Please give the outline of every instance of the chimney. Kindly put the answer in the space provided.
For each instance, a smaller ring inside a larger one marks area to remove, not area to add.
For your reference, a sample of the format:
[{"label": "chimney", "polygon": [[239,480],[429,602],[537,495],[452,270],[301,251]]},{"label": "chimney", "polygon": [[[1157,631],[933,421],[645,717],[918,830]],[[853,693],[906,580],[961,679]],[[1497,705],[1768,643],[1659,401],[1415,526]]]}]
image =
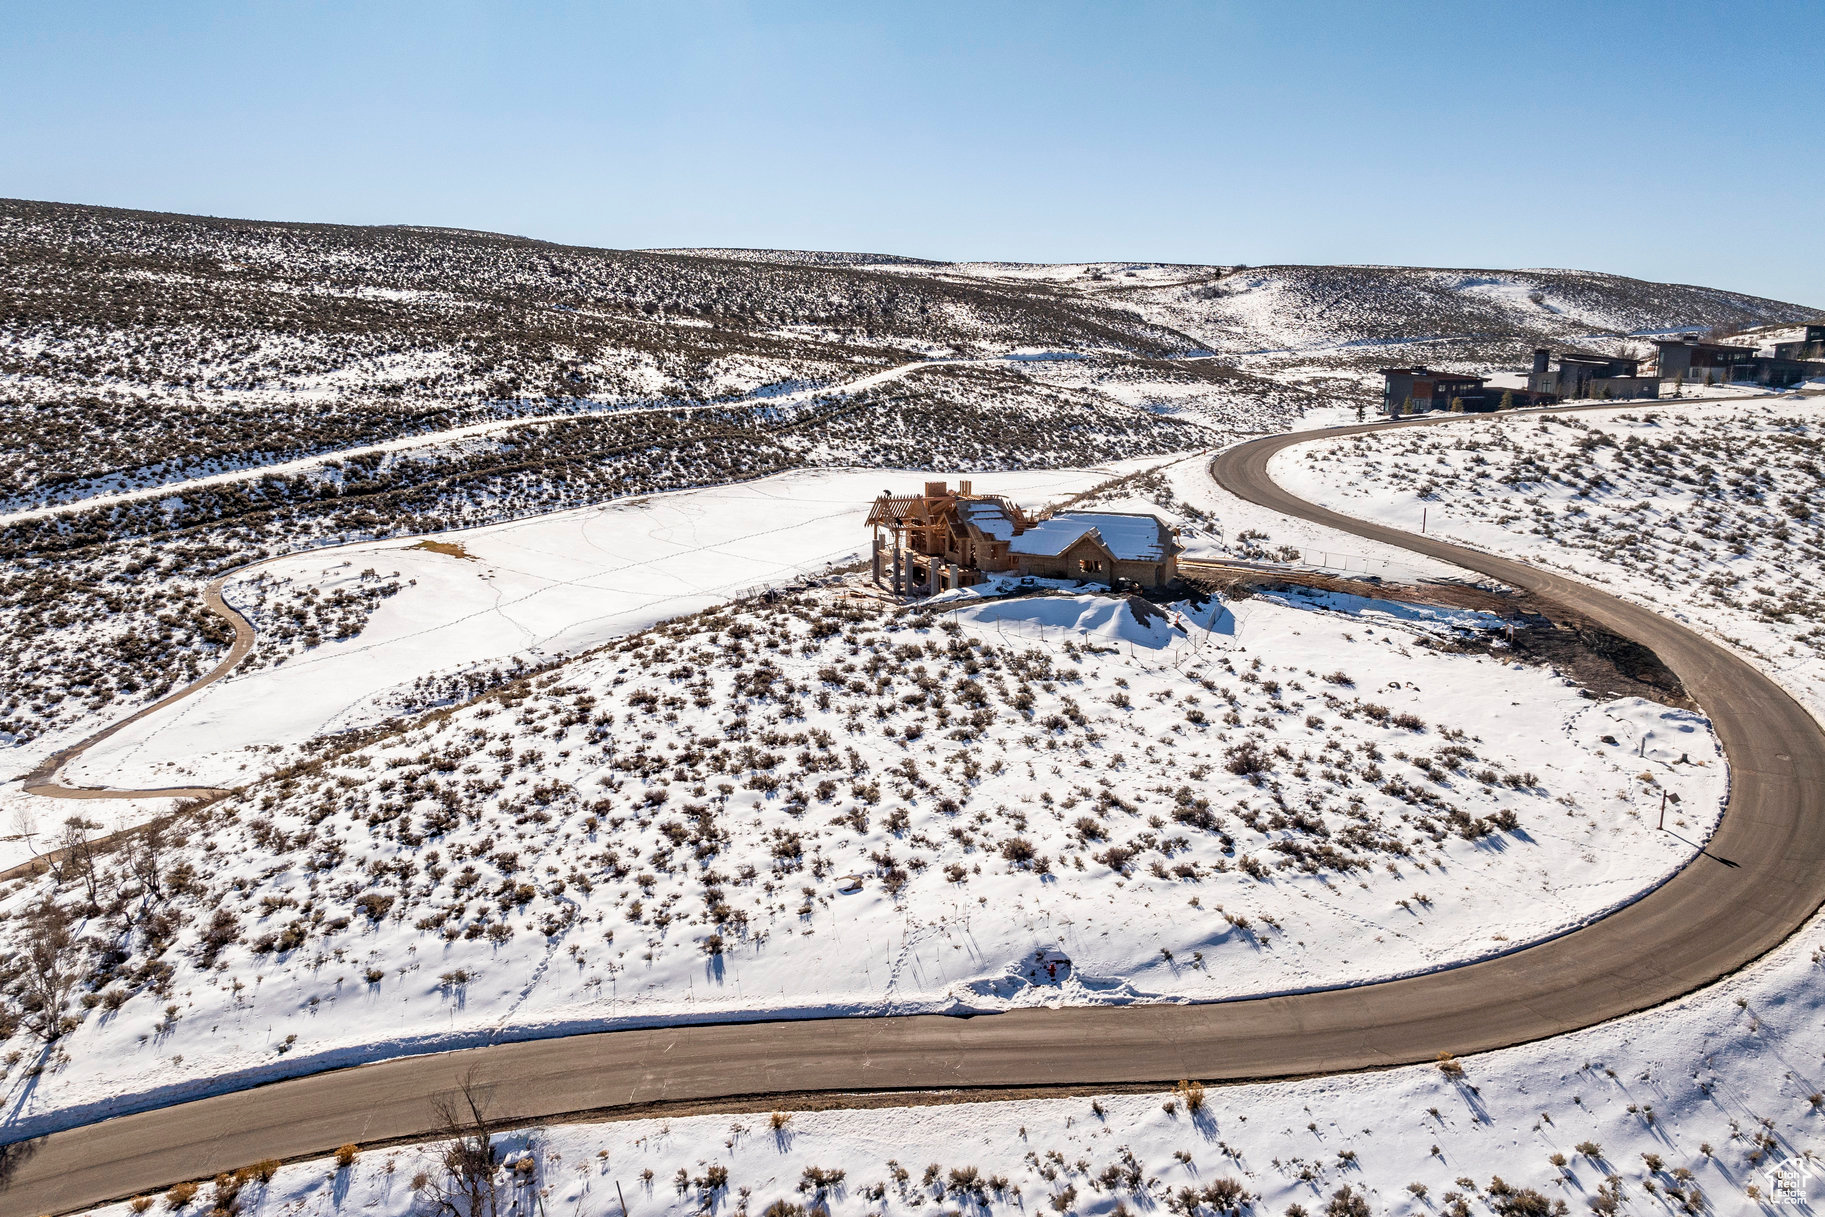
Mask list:
[{"label": "chimney", "polygon": [[1548,371],[1550,352],[1547,348],[1536,348],[1533,352],[1532,373],[1542,373]]}]

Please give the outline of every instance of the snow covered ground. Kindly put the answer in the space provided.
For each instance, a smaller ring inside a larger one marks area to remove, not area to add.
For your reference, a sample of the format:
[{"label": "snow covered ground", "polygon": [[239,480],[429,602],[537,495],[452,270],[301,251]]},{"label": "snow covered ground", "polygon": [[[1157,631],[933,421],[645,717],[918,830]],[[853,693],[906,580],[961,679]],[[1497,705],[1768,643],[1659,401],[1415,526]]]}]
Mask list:
[{"label": "snow covered ground", "polygon": [[1341,511],[1417,531],[1423,511],[1431,533],[1562,570],[1668,612],[1672,617],[1733,645],[1765,667],[1816,712],[1825,713],[1825,472],[1825,404],[1820,398],[1764,398],[1723,404],[1644,403],[1637,408],[1559,416],[1494,417],[1443,427],[1375,433],[1286,449],[1269,466],[1274,477],[1296,493]]},{"label": "snow covered ground", "polygon": [[[1555,1211],[1641,1214],[1809,1214],[1825,1206],[1825,1124],[1820,1092],[1825,1082],[1818,1028],[1825,1015],[1825,922],[1818,921],[1754,968],[1666,1007],[1542,1043],[1464,1059],[1459,1079],[1427,1066],[1305,1081],[1206,1089],[1195,1112],[1185,1091],[855,1110],[754,1111],[593,1124],[555,1124],[500,1135],[497,1192],[503,1211],[589,1217],[646,1217],[706,1213],[793,1216],[818,1208],[837,1217],[917,1213],[1220,1213],[1236,1191],[1251,1214],[1549,1214]],[[448,1185],[440,1143],[364,1151],[345,1168],[326,1158],[283,1167],[269,1181],[240,1184],[241,1211],[249,1217],[405,1216],[424,1212],[433,1187]],[[114,1217],[134,1211],[124,1204],[94,1211]],[[1335,1201],[1346,1188],[1367,1207]]]},{"label": "snow covered ground", "polygon": [[[1013,600],[958,593],[922,610],[892,609],[858,580],[719,608],[663,625],[365,747],[320,755],[253,785],[162,846],[157,893],[127,876],[148,873],[141,845],[98,860],[100,903],[88,902],[80,866],[0,897],[7,949],[23,950],[43,896],[61,892],[87,994],[69,1032],[45,1051],[18,1022],[5,1075],[9,1132],[22,1133],[267,1078],[435,1048],[597,1028],[751,1017],[987,1010],[1042,1004],[1209,999],[1356,983],[1502,952],[1586,922],[1635,897],[1684,863],[1713,828],[1728,780],[1712,735],[1699,716],[1635,700],[1592,702],[1552,672],[1430,646],[1490,629],[1483,615],[1325,595],[1272,595],[1167,608],[1053,587]],[[1667,833],[1654,830],[1663,792],[1676,800]]]},{"label": "snow covered ground", "polygon": [[[885,470],[815,470],[711,489],[641,497],[484,528],[438,535],[434,549],[415,538],[316,551],[271,563],[229,582],[223,595],[262,627],[251,584],[260,579],[259,602],[282,606],[287,597],[327,597],[364,586],[364,571],[406,586],[380,603],[358,635],[330,640],[274,665],[263,661],[259,643],[245,670],[116,735],[66,769],[72,784],[143,788],[189,783],[236,784],[296,757],[296,748],[317,735],[369,725],[424,701],[423,682],[467,672],[551,661],[652,624],[767,586],[813,575],[865,556],[870,540],[862,521],[874,496],[885,488],[916,489],[925,473]],[[977,483],[1038,507],[1158,459],[1094,469],[974,474]]]}]

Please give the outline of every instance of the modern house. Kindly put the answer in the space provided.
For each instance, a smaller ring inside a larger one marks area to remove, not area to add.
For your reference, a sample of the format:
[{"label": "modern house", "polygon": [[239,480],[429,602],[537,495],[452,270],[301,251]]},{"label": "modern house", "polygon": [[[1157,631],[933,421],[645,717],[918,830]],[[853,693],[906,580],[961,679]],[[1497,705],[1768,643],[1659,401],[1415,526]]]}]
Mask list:
[{"label": "modern house", "polygon": [[1660,381],[1657,377],[1640,375],[1640,360],[1579,353],[1560,353],[1553,368],[1554,354],[1546,348],[1535,348],[1527,384],[1530,392],[1549,395],[1557,399],[1617,399],[1658,398]]},{"label": "modern house", "polygon": [[1736,380],[1754,380],[1755,347],[1705,342],[1689,335],[1656,341],[1658,377],[1662,380],[1674,380],[1686,383],[1705,383],[1726,384]]},{"label": "modern house", "polygon": [[1379,412],[1390,416],[1434,411],[1491,412],[1504,407],[1515,408],[1553,404],[1558,399],[1554,393],[1489,386],[1485,377],[1436,371],[1423,367],[1380,369],[1384,379],[1384,395]]},{"label": "modern house", "polygon": [[1777,360],[1802,361],[1825,361],[1825,323],[1807,324],[1804,329],[1804,337],[1798,341],[1775,344],[1773,348],[1773,357]]},{"label": "modern house", "polygon": [[1471,410],[1474,401],[1476,411],[1493,407],[1484,405],[1486,378],[1476,376],[1435,371],[1423,366],[1402,368],[1385,368],[1380,370],[1384,378],[1384,398],[1379,411],[1386,416],[1451,409],[1454,400],[1460,402],[1464,410]]},{"label": "modern house", "polygon": [[1825,323],[1807,325],[1803,339],[1775,345],[1773,356],[1760,356],[1754,347],[1706,342],[1687,336],[1656,342],[1659,378],[1687,384],[1715,384],[1748,383],[1782,387],[1825,375]]},{"label": "modern house", "polygon": [[1775,345],[1773,356],[1758,355],[1755,347],[1706,342],[1692,336],[1678,336],[1657,341],[1656,372],[1643,375],[1639,359],[1535,348],[1525,390],[1489,386],[1487,377],[1437,371],[1421,366],[1382,369],[1384,393],[1379,413],[1390,416],[1449,410],[1476,413],[1507,407],[1541,406],[1572,399],[1622,400],[1659,398],[1664,380],[1690,384],[1756,383],[1778,388],[1825,375],[1825,323],[1807,324],[1802,339]]},{"label": "modern house", "polygon": [[882,494],[872,506],[866,522],[875,532],[873,570],[877,584],[889,579],[897,593],[931,592],[978,583],[986,574],[1013,574],[1159,588],[1177,578],[1177,555],[1183,550],[1171,528],[1153,514],[1066,511],[1041,521],[1027,516],[1018,506],[999,496],[974,494],[971,482],[962,480],[954,492],[946,482],[927,482],[921,495]]}]

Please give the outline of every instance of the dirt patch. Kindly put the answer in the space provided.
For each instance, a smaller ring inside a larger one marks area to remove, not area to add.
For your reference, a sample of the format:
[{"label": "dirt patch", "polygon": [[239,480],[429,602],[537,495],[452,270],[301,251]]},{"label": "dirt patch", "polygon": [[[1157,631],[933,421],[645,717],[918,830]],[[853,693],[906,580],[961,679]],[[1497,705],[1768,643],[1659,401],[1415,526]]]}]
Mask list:
[{"label": "dirt patch", "polygon": [[1569,620],[1554,620],[1538,613],[1518,614],[1512,635],[1475,636],[1446,642],[1421,640],[1416,644],[1449,653],[1488,654],[1505,661],[1516,660],[1546,666],[1576,682],[1586,696],[1598,701],[1633,696],[1697,712],[1699,708],[1679,679],[1651,649],[1571,614]]},{"label": "dirt patch", "polygon": [[1467,583],[1396,583],[1371,579],[1356,579],[1316,572],[1252,570],[1216,563],[1206,566],[1181,563],[1181,572],[1188,583],[1230,596],[1247,594],[1249,590],[1294,586],[1364,597],[1509,615],[1525,609],[1528,598],[1509,589],[1498,590]]},{"label": "dirt patch", "polygon": [[1416,644],[1450,653],[1472,653],[1549,666],[1577,683],[1587,696],[1600,700],[1636,696],[1684,709],[1699,709],[1679,679],[1650,648],[1608,630],[1564,606],[1527,593],[1458,583],[1391,583],[1304,572],[1262,572],[1212,567],[1209,573],[1199,571],[1191,580],[1196,586],[1233,598],[1244,598],[1255,590],[1301,587],[1379,599],[1499,614],[1513,624],[1500,634],[1473,635],[1447,641],[1421,640]]},{"label": "dirt patch", "polygon": [[426,539],[406,548],[414,550],[424,550],[470,561],[479,561],[477,557],[469,553],[460,543],[432,540]]}]

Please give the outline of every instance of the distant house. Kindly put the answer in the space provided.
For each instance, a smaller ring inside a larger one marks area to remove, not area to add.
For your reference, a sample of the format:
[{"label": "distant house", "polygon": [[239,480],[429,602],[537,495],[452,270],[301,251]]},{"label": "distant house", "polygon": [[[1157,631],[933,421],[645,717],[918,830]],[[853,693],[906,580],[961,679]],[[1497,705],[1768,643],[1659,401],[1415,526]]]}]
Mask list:
[{"label": "distant house", "polygon": [[1561,353],[1557,358],[1557,367],[1551,366],[1554,361],[1552,351],[1538,347],[1533,354],[1533,364],[1528,379],[1528,388],[1531,392],[1550,395],[1558,399],[1617,399],[1658,398],[1660,381],[1657,377],[1640,375],[1640,360],[1591,354]]},{"label": "distant house", "polygon": [[1473,401],[1478,411],[1494,407],[1485,405],[1487,377],[1440,372],[1421,366],[1402,368],[1385,368],[1380,370],[1384,378],[1384,396],[1380,411],[1384,416],[1452,409],[1453,400],[1461,403],[1463,409],[1471,410]]},{"label": "distant house", "polygon": [[946,482],[928,482],[920,495],[882,494],[873,504],[866,521],[875,531],[873,569],[876,582],[890,581],[897,593],[932,592],[979,582],[985,574],[1014,574],[1091,581],[1114,586],[1124,581],[1146,588],[1162,587],[1177,577],[1177,556],[1183,550],[1171,528],[1156,516],[1130,513],[1065,511],[1045,520],[1034,520],[1004,497],[974,494],[971,482],[962,481],[954,492]]},{"label": "distant house", "polygon": [[1804,337],[1798,341],[1774,344],[1773,355],[1776,360],[1803,361],[1825,361],[1825,323],[1807,324],[1804,329]]},{"label": "distant house", "polygon": [[1706,342],[1687,336],[1656,342],[1659,378],[1686,384],[1717,384],[1746,383],[1782,387],[1825,374],[1825,323],[1807,325],[1803,339],[1775,345],[1773,356],[1760,356],[1754,347]]}]

